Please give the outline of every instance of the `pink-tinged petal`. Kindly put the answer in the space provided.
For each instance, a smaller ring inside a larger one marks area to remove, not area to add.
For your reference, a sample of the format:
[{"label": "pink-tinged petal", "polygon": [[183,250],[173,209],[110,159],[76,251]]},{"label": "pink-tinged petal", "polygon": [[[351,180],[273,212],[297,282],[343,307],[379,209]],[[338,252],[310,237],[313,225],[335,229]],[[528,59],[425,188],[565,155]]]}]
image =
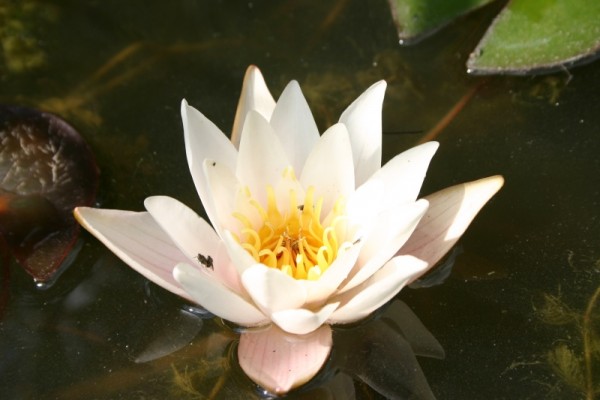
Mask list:
[{"label": "pink-tinged petal", "polygon": [[265,315],[252,304],[239,294],[234,292],[222,284],[210,274],[204,272],[197,268],[185,263],[179,263],[175,268],[173,272],[174,279],[186,290],[194,301],[212,313],[224,319],[243,326],[255,326],[266,324],[268,320]]},{"label": "pink-tinged petal", "polygon": [[151,215],[163,231],[168,234],[174,244],[191,260],[196,258],[198,253],[205,254],[209,254],[217,249],[221,241],[212,227],[187,206],[175,199],[167,196],[154,196],[145,199],[144,204],[146,209]]},{"label": "pink-tinged petal", "polygon": [[436,264],[456,242],[464,232],[475,216],[490,198],[502,187],[504,180],[502,176],[494,176],[449,187],[426,197],[430,205],[428,211],[422,219],[411,237],[399,251],[398,255],[411,255],[427,262],[430,267]]},{"label": "pink-tinged petal", "polygon": [[249,187],[252,194],[262,205],[266,204],[266,188],[268,184],[274,186],[281,178],[285,168],[289,166],[289,162],[279,139],[267,121],[255,111],[251,111],[247,115],[239,148],[238,162],[236,172],[236,176],[241,184]]},{"label": "pink-tinged petal", "polygon": [[356,187],[360,186],[364,182],[381,167],[382,147],[382,107],[386,86],[386,81],[379,81],[371,86],[348,107],[342,114],[339,122],[343,123],[347,127],[350,137],[353,154]]},{"label": "pink-tinged petal", "polygon": [[335,124],[324,133],[312,150],[307,159],[301,174],[300,181],[305,189],[313,185],[317,197],[323,196],[323,214],[327,215],[332,208],[336,200],[341,196],[349,197],[355,190],[354,181],[352,151],[346,127],[342,124]]},{"label": "pink-tinged petal", "polygon": [[245,74],[241,93],[237,108],[232,131],[231,141],[237,149],[239,146],[245,119],[249,111],[254,110],[261,114],[266,120],[270,120],[272,114],[275,107],[275,101],[270,93],[263,77],[259,69],[255,65],[250,65]]},{"label": "pink-tinged petal", "polygon": [[342,292],[351,289],[360,284],[370,277],[390,259],[402,246],[410,237],[428,208],[428,202],[422,199],[414,203],[386,211],[380,214],[377,218],[373,230],[366,240],[363,248],[358,259],[354,274],[339,292]]},{"label": "pink-tinged petal", "polygon": [[383,305],[392,298],[410,281],[427,269],[427,263],[412,256],[397,256],[388,262],[366,281],[362,284],[332,299],[334,301],[341,303],[335,312],[329,318],[328,323],[347,323],[356,321],[364,318]]},{"label": "pink-tinged petal", "polygon": [[386,209],[413,202],[417,199],[431,159],[440,145],[436,142],[428,142],[405,151],[389,161],[379,170],[373,175],[372,179],[380,179],[384,184],[386,191],[383,201],[382,209]]},{"label": "pink-tinged petal", "polygon": [[362,242],[357,242],[338,256],[336,259],[323,274],[319,279],[313,281],[307,280],[301,282],[305,285],[307,292],[306,302],[310,305],[315,304],[321,304],[333,293],[337,290],[340,285],[348,276],[355,265],[362,247]]},{"label": "pink-tinged petal", "polygon": [[183,99],[181,107],[181,111],[183,123],[186,154],[190,171],[197,191],[202,201],[203,205],[210,220],[214,227],[218,225],[218,219],[216,215],[215,205],[209,195],[209,191],[204,172],[203,167],[204,160],[209,158],[214,161],[226,165],[230,170],[234,171],[236,167],[237,151],[225,135],[209,120],[197,110],[190,106]]},{"label": "pink-tinged petal", "polygon": [[[225,246],[212,227],[192,210],[177,200],[166,196],[154,196],[146,199],[144,203],[146,208],[164,232],[168,234],[172,241],[188,258],[196,263],[199,267],[212,268],[215,274],[221,281],[234,290],[239,290],[241,283],[236,270],[230,260],[226,251]],[[210,257],[213,265],[202,265],[199,256],[206,258]]]},{"label": "pink-tinged petal", "polygon": [[293,334],[302,335],[312,332],[319,328],[332,314],[337,308],[339,303],[335,302],[326,305],[316,312],[305,309],[292,309],[280,311],[271,314],[271,320],[285,331]]},{"label": "pink-tinged petal", "polygon": [[173,278],[172,271],[176,264],[180,262],[186,262],[187,258],[147,212],[137,212],[79,207],[74,210],[75,217],[82,226],[99,240],[123,261],[143,276],[171,292],[188,299],[192,299]]},{"label": "pink-tinged petal", "polygon": [[295,81],[291,81],[286,87],[278,100],[270,120],[271,125],[280,139],[289,160],[295,171],[301,171],[308,155],[313,147],[319,139],[319,132],[311,112],[305,98],[302,93],[299,84]]},{"label": "pink-tinged petal", "polygon": [[281,395],[307,382],[313,378],[325,363],[329,356],[332,346],[332,332],[329,326],[325,325],[307,335],[299,336],[289,334],[272,325],[266,330],[245,332],[241,334],[238,350],[239,363],[244,372],[256,383],[271,393]]},{"label": "pink-tinged petal", "polygon": [[245,270],[241,277],[242,282],[246,290],[256,305],[260,308],[267,314],[287,309],[300,307],[306,302],[306,291],[301,282],[280,271],[279,269],[271,268],[261,264],[257,264]]}]

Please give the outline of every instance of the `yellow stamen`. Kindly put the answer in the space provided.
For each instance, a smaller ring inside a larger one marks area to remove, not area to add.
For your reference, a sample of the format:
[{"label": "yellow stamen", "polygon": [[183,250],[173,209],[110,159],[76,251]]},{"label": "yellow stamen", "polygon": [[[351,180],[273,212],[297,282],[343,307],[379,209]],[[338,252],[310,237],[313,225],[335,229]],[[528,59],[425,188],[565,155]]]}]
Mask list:
[{"label": "yellow stamen", "polygon": [[[266,189],[266,205],[264,206],[251,196],[249,189],[245,188],[244,194],[250,204],[257,212],[261,220],[257,226],[253,226],[251,220],[240,212],[233,213],[233,217],[240,221],[241,227],[238,234],[234,236],[255,260],[269,267],[277,268],[296,279],[316,280],[320,278],[336,259],[340,251],[346,248],[347,242],[345,237],[347,220],[345,213],[345,203],[342,197],[338,198],[327,220],[332,222],[327,226],[323,226],[321,216],[323,201],[322,197],[315,199],[315,188],[310,186],[306,191],[303,202],[299,205],[296,190],[290,189],[287,209],[280,210],[277,205],[275,190],[269,185]],[[296,181],[293,169],[289,168],[283,172],[283,179]]]}]

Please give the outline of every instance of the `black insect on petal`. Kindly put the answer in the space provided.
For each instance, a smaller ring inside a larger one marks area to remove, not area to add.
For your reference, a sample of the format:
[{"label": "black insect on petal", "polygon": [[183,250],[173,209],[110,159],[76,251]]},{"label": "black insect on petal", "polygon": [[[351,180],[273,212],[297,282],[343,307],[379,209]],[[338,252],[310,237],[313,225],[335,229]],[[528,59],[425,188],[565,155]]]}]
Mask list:
[{"label": "black insect on petal", "polygon": [[199,262],[204,266],[209,269],[214,270],[213,259],[210,255],[206,256],[202,255],[203,254],[198,253],[197,257],[196,257]]}]

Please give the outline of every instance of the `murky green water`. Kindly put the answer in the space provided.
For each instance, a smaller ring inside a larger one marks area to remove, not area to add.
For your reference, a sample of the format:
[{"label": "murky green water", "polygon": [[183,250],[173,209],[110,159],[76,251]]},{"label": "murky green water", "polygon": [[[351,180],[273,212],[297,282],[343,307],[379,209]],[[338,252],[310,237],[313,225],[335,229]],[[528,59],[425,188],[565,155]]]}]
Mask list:
[{"label": "murky green water", "polygon": [[[76,126],[95,151],[102,172],[99,202],[102,207],[141,210],[144,197],[157,194],[171,195],[202,212],[185,161],[179,104],[185,98],[227,132],[231,126],[243,75],[248,64],[258,64],[276,98],[290,79],[298,79],[322,130],[334,121],[348,103],[374,81],[385,78],[389,83],[384,108],[384,156],[385,160],[420,141],[463,97],[476,92],[436,138],[442,143],[427,176],[423,194],[460,182],[495,174],[505,175],[506,185],[480,214],[463,239],[452,275],[441,287],[402,291],[400,296],[445,348],[445,360],[418,358],[433,393],[440,399],[580,399],[588,377],[600,387],[598,312],[587,306],[600,281],[600,62],[543,77],[470,77],[463,64],[494,12],[486,9],[463,19],[415,47],[399,48],[385,1],[367,2],[328,1],[309,7],[298,1],[239,2],[178,0],[173,2],[107,1],[0,2],[5,20],[22,21],[16,32],[3,31],[3,39],[16,34],[33,38],[21,53],[5,53],[0,63],[0,102],[35,106],[55,112]],[[83,234],[76,258],[55,284],[47,290],[38,290],[17,265],[3,266],[0,339],[0,397],[8,399],[101,399],[250,398],[257,393],[230,356],[237,335],[213,320],[194,317],[177,298],[139,277],[88,234]],[[344,375],[332,361],[311,392],[297,397],[378,399],[385,397],[357,378]],[[189,342],[183,349],[151,361],[168,347]],[[591,373],[585,374],[584,349],[590,354]],[[584,330],[592,344],[584,347]]]}]

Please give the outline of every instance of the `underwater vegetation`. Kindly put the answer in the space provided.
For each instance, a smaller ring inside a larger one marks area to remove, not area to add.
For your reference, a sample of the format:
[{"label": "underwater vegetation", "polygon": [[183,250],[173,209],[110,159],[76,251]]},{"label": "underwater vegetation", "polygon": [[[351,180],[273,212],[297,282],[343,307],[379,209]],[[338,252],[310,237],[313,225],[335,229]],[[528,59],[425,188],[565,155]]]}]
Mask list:
[{"label": "underwater vegetation", "polygon": [[[560,380],[581,394],[588,400],[594,400],[600,392],[600,330],[600,285],[595,291],[591,294],[582,310],[578,310],[565,303],[560,293],[556,294],[544,293],[543,298],[543,304],[535,309],[536,316],[544,323],[552,326],[563,327],[569,332],[568,336],[557,339],[554,346],[549,350],[546,356],[547,362]],[[600,259],[595,264],[596,270],[600,265]]]}]

